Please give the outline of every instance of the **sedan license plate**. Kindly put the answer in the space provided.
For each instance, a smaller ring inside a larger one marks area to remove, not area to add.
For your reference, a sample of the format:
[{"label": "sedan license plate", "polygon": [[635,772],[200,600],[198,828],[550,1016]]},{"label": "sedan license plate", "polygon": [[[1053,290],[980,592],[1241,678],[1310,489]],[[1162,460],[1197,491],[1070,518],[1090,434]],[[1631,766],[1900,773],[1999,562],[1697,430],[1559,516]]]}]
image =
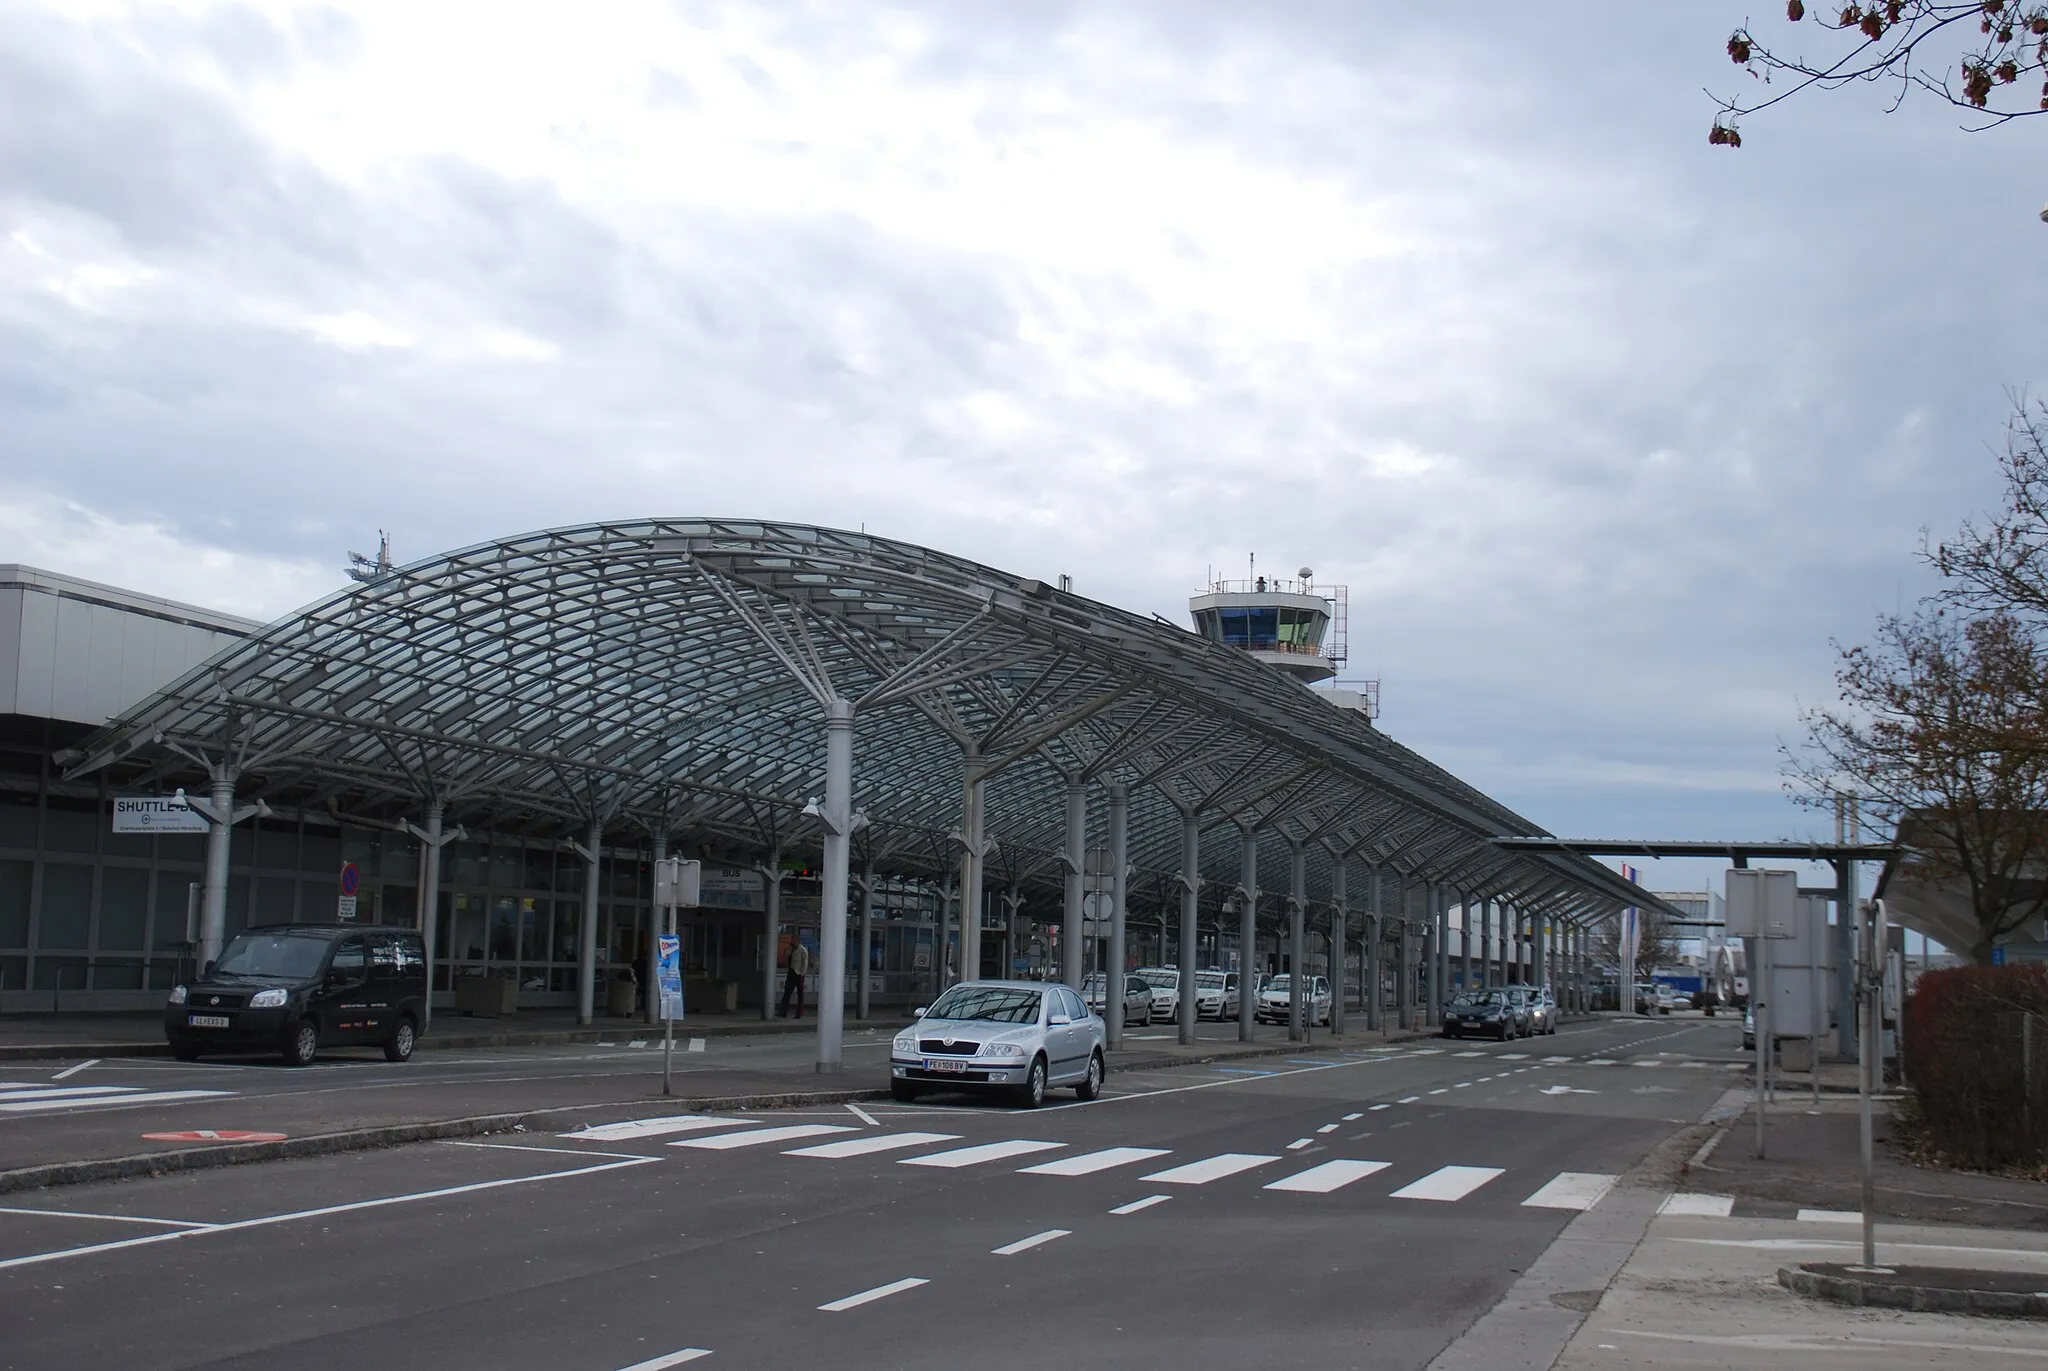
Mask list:
[{"label": "sedan license plate", "polygon": [[946,1072],[963,1072],[968,1068],[965,1061],[955,1059],[937,1058],[926,1058],[924,1064],[927,1071]]},{"label": "sedan license plate", "polygon": [[194,1014],[188,1016],[188,1026],[204,1028],[226,1028],[230,1026],[230,1017],[223,1015],[202,1015]]}]

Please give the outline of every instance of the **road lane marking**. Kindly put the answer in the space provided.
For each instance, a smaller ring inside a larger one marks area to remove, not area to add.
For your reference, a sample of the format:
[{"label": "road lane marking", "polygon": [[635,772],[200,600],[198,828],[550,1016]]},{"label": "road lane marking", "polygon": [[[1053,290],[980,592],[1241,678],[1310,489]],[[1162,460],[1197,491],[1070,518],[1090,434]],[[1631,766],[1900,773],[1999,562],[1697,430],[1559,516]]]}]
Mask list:
[{"label": "road lane marking", "polygon": [[1705,1194],[1675,1193],[1666,1197],[1657,1211],[1661,1216],[1725,1218],[1731,1216],[1734,1200],[1732,1196]]},{"label": "road lane marking", "polygon": [[907,1278],[817,1306],[820,1312],[840,1312],[861,1306],[929,1283],[928,1278]]},{"label": "road lane marking", "polygon": [[1545,1064],[1562,1064],[1572,1062],[1574,1058],[1567,1056],[1549,1056],[1542,1059]]},{"label": "road lane marking", "polygon": [[1070,1236],[1071,1230],[1051,1229],[991,1250],[992,1255],[1015,1255],[1066,1236]]},{"label": "road lane marking", "polygon": [[1524,1053],[1501,1053],[1497,1059],[1507,1061],[1520,1061],[1527,1060],[1530,1054]]},{"label": "road lane marking", "polygon": [[808,1124],[760,1128],[708,1137],[683,1139],[666,1144],[671,1147],[707,1150],[731,1150],[739,1148],[852,1131],[852,1125]]},{"label": "road lane marking", "polygon": [[929,1132],[908,1132],[910,1133],[869,1135],[792,1150],[783,1155],[835,1159],[853,1157],[886,1151],[957,1140],[961,1135]]},{"label": "road lane marking", "polygon": [[1169,1154],[1170,1149],[1130,1147],[1116,1147],[1057,1160],[1022,1169],[1020,1174],[1029,1174],[1072,1177],[1085,1175]]},{"label": "road lane marking", "polygon": [[[72,1096],[56,1099],[23,1099],[26,1094],[40,1095],[46,1092],[18,1092],[0,1095],[0,1111],[11,1113],[43,1112],[110,1105],[143,1105],[204,1098],[215,1098],[234,1094],[230,1091],[212,1090],[187,1090],[135,1093],[107,1094],[90,1087],[74,1087],[68,1089],[87,1092],[85,1097]],[[120,1088],[132,1092],[135,1087]]]},{"label": "road lane marking", "polygon": [[1303,1149],[1313,1144],[1314,1139],[1310,1137],[1304,1137],[1296,1140],[1287,1145],[1287,1150],[1292,1151]]},{"label": "road lane marking", "polygon": [[646,1154],[634,1154],[611,1152],[582,1148],[568,1149],[517,1143],[495,1143],[465,1140],[442,1139],[437,1141],[442,1145],[492,1150],[507,1150],[584,1157],[608,1157],[653,1160],[659,1159]]},{"label": "road lane marking", "polygon": [[686,1051],[700,1054],[706,1050],[706,1039],[702,1037],[693,1037],[689,1040]]},{"label": "road lane marking", "polygon": [[10,1101],[124,1095],[142,1093],[143,1087],[108,1085],[50,1086],[38,1084],[30,1087],[0,1088],[0,1100]]},{"label": "road lane marking", "polygon": [[1108,1212],[1112,1215],[1128,1215],[1168,1201],[1171,1197],[1166,1195],[1153,1195],[1113,1208]]},{"label": "road lane marking", "polygon": [[[1341,1125],[1337,1123],[1331,1123],[1319,1127],[1316,1131],[1319,1134],[1326,1134],[1335,1131]],[[1354,1115],[1345,1116],[1347,1120],[1357,1119],[1360,1116]]]},{"label": "road lane marking", "polygon": [[1802,1208],[1797,1211],[1796,1217],[1798,1221],[1841,1224],[1861,1223],[1863,1215],[1857,1211],[1835,1211],[1807,1208]]},{"label": "road lane marking", "polygon": [[1444,1167],[1394,1192],[1391,1197],[1396,1198],[1449,1202],[1460,1200],[1504,1173],[1504,1168],[1457,1166]]},{"label": "road lane marking", "polygon": [[85,1211],[47,1210],[28,1208],[0,1207],[0,1214],[34,1215],[153,1225],[190,1229],[207,1229],[217,1226],[210,1223],[160,1218],[109,1214]]},{"label": "road lane marking", "polygon": [[1212,1071],[1219,1073],[1256,1076],[1269,1076],[1281,1073],[1266,1069],[1239,1067],[1211,1067]]},{"label": "road lane marking", "polygon": [[921,1157],[902,1159],[899,1164],[937,1168],[954,1169],[1025,1155],[1063,1148],[1068,1145],[1058,1142],[1027,1140],[1009,1140],[941,1152]]},{"label": "road lane marking", "polygon": [[509,1187],[594,1174],[658,1162],[660,1157],[636,1157],[556,1172],[485,1181],[230,1222],[84,1246],[0,1259],[0,1270],[215,1234],[277,1225],[304,1220]]},{"label": "road lane marking", "polygon": [[98,1063],[101,1059],[88,1059],[53,1075],[52,1080],[64,1080]]},{"label": "road lane marking", "polygon": [[1143,1180],[1159,1183],[1201,1185],[1280,1160],[1276,1155],[1225,1153],[1144,1176]]},{"label": "road lane marking", "polygon": [[[1348,1122],[1357,1120],[1363,1117],[1361,1113],[1351,1113],[1343,1116],[1343,1121]],[[1377,1108],[1385,1108],[1383,1104],[1382,1106],[1374,1106]]]},{"label": "road lane marking", "polygon": [[1458,1052],[1451,1054],[1457,1058],[1478,1058],[1486,1054],[1476,1050],[1467,1050]]},{"label": "road lane marking", "polygon": [[1602,1199],[1619,1179],[1616,1175],[1593,1173],[1561,1172],[1523,1202],[1523,1207],[1531,1207],[1583,1211],[1591,1208]]},{"label": "road lane marking", "polygon": [[1333,1160],[1263,1186],[1264,1190],[1301,1193],[1327,1193],[1388,1168],[1392,1164],[1379,1161]]},{"label": "road lane marking", "polygon": [[1585,1061],[1584,1065],[1591,1066],[1611,1066],[1617,1064],[1615,1060],[1602,1058],[1593,1058]]},{"label": "road lane marking", "polygon": [[593,1125],[559,1135],[563,1139],[615,1142],[724,1127],[742,1127],[756,1123],[753,1119],[688,1114],[635,1120],[603,1125]]},{"label": "road lane marking", "polygon": [[[1385,1103],[1379,1103],[1369,1107],[1369,1112],[1374,1112],[1388,1109],[1392,1105]],[[1361,1115],[1349,1115],[1347,1119],[1356,1119],[1362,1117]]]},{"label": "road lane marking", "polygon": [[1430,1096],[1440,1095],[1448,1093],[1448,1088],[1436,1088],[1427,1092]]},{"label": "road lane marking", "polygon": [[686,1348],[669,1354],[637,1363],[623,1369],[623,1371],[663,1371],[712,1354],[709,1349]]},{"label": "road lane marking", "polygon": [[862,1109],[856,1104],[848,1103],[846,1107],[850,1112],[868,1126],[873,1127],[879,1126],[877,1119]]}]

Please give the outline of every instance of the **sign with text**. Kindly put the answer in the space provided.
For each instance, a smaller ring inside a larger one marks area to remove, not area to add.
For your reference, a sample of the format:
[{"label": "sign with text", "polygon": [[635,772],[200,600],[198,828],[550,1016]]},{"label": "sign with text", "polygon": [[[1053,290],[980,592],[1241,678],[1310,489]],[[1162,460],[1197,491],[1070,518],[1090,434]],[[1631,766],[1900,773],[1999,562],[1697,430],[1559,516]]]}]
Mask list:
[{"label": "sign with text", "polygon": [[663,1020],[679,1020],[684,1018],[684,1007],[680,952],[680,936],[675,934],[659,934],[657,938],[657,957],[656,974],[659,997],[659,1014]]},{"label": "sign with text", "polygon": [[114,800],[112,831],[117,834],[176,833],[207,833],[209,826],[207,820],[189,805],[183,796],[117,796]]}]

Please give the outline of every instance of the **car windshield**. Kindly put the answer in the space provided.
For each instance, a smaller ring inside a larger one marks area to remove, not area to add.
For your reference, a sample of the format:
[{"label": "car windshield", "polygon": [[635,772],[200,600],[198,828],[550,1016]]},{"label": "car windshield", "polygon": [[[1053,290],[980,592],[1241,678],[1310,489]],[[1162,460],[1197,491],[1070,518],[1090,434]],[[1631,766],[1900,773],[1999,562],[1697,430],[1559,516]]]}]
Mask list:
[{"label": "car windshield", "polygon": [[1282,973],[1269,978],[1265,984],[1265,989],[1269,991],[1279,991],[1284,992],[1290,990],[1290,978],[1288,974]]},{"label": "car windshield", "polygon": [[1178,973],[1165,970],[1151,970],[1138,973],[1147,984],[1158,989],[1178,989]]},{"label": "car windshield", "polygon": [[233,938],[224,949],[214,968],[215,974],[273,978],[307,978],[317,974],[330,943],[329,937],[318,934],[280,932],[276,933],[242,933]]},{"label": "car windshield", "polygon": [[1449,1003],[1456,1007],[1479,1007],[1501,1003],[1504,997],[1500,991],[1473,991],[1459,994]]},{"label": "car windshield", "polygon": [[1202,973],[1197,976],[1198,987],[1202,989],[1222,989],[1225,984],[1224,976],[1220,973]]},{"label": "car windshield", "polygon": [[1084,994],[1099,994],[1103,991],[1105,984],[1104,976],[1099,975],[1090,975],[1084,979],[1082,988]]},{"label": "car windshield", "polygon": [[960,985],[947,990],[926,1012],[929,1018],[968,1021],[988,1021],[1021,1024],[1036,1023],[1042,998],[1039,991],[1015,987],[978,985]]}]

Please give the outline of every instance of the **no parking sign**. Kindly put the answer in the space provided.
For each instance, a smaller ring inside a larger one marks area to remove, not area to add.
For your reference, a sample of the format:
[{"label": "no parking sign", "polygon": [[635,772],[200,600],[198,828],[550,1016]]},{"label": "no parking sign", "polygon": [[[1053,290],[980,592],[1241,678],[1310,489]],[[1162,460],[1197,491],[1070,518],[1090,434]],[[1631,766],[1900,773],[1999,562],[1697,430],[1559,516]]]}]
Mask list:
[{"label": "no parking sign", "polygon": [[359,867],[354,862],[344,862],[340,868],[339,879],[340,894],[337,909],[338,918],[346,920],[355,919],[357,912],[357,897],[361,879]]}]

